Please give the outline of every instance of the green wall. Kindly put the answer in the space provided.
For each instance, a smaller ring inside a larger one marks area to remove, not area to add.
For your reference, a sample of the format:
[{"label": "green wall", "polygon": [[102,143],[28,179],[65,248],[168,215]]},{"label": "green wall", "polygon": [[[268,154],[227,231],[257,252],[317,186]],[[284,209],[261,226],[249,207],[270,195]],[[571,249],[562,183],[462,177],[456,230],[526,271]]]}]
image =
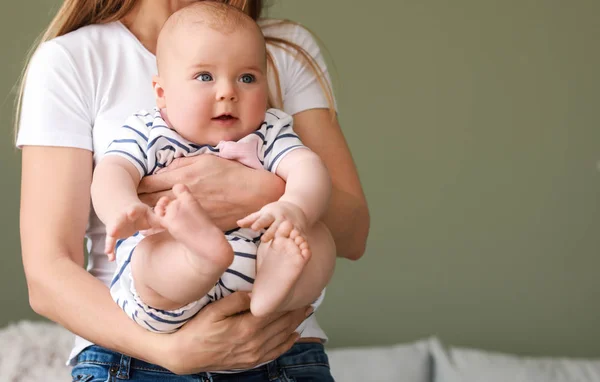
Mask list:
[{"label": "green wall", "polygon": [[[600,2],[593,0],[556,1],[552,0],[360,1],[274,0],[269,15],[290,18],[309,26],[322,39],[331,58],[341,122],[357,163],[371,209],[372,225],[366,256],[358,262],[340,261],[319,316],[331,339],[331,346],[401,343],[434,333],[448,343],[528,354],[600,356],[600,234],[599,174],[600,128],[596,109],[600,102],[600,53],[598,49]],[[1,210],[0,326],[21,318],[36,318],[29,308],[19,252],[18,229],[19,155],[11,146],[12,88],[19,74],[25,52],[58,5],[58,0],[36,1],[37,8],[28,3],[4,2],[0,5],[2,53],[0,76],[1,120],[6,139],[1,141],[0,160],[4,185],[2,189]]]}]

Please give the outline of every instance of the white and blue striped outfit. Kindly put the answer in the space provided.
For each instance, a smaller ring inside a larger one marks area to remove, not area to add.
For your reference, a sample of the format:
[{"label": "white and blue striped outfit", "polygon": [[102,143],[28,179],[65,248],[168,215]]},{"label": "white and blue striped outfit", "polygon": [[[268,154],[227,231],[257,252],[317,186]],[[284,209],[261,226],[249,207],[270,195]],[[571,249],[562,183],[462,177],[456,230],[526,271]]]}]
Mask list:
[{"label": "white and blue striped outfit", "polygon": [[[174,331],[195,315],[204,306],[236,291],[251,291],[256,272],[256,259],[257,249],[260,239],[260,233],[249,229],[239,228],[225,233],[227,239],[231,245],[235,254],[233,262],[211,290],[201,299],[174,311],[167,311],[155,309],[144,303],[137,294],[131,272],[130,260],[137,245],[144,237],[141,232],[117,242],[116,253],[117,268],[110,286],[111,295],[117,303],[133,320],[146,329],[156,332],[170,332]],[[141,177],[151,175],[170,164],[175,158],[206,154],[218,155],[219,149],[211,146],[193,143],[180,136],[176,131],[168,127],[157,108],[149,112],[141,111],[131,116],[119,131],[119,135],[108,147],[105,155],[117,155],[127,159],[139,170]],[[277,109],[269,109],[265,115],[265,120],[257,130],[239,141],[260,138],[256,154],[264,169],[275,173],[279,163],[285,155],[293,150],[305,147],[292,129],[292,117]],[[324,296],[323,292],[313,306],[318,308]]]}]

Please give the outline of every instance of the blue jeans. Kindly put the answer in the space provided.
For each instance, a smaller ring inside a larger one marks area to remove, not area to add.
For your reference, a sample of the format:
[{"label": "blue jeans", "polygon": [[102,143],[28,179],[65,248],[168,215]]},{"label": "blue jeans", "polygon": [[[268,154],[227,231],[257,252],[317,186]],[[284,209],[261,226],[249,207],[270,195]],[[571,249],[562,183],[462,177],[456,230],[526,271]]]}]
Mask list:
[{"label": "blue jeans", "polygon": [[334,380],[330,372],[327,355],[325,354],[323,345],[318,343],[297,343],[292,348],[277,359],[255,369],[233,374],[201,373],[181,376],[176,375],[161,367],[96,346],[90,346],[80,353],[77,358],[77,363],[72,370],[73,382],[101,382],[142,381],[153,382],[157,381],[172,382],[211,382],[226,381],[255,382],[266,381],[281,382],[324,381],[329,382]]}]

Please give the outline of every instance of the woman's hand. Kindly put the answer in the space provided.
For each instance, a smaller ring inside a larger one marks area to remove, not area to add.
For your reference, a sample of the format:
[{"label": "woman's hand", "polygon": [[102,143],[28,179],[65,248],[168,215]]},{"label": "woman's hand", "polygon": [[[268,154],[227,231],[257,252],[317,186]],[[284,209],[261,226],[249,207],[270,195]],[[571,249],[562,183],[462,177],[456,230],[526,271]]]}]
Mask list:
[{"label": "woman's hand", "polygon": [[167,356],[159,362],[176,374],[187,374],[200,372],[251,368],[257,365],[274,359],[290,349],[299,336],[294,330],[311,312],[312,308],[304,308],[289,312],[275,314],[260,318],[255,317],[248,312],[250,305],[250,296],[244,292],[237,292],[203,308],[195,317],[176,332],[168,335],[160,334],[160,338],[168,337],[170,345],[165,350]]},{"label": "woman's hand", "polygon": [[185,184],[218,227],[225,231],[237,227],[236,221],[258,210],[266,204],[278,200],[283,193],[285,186],[283,180],[271,172],[251,169],[237,162],[224,159],[211,155],[198,155],[198,156],[176,159],[163,171],[158,174],[144,177],[141,182],[138,189],[139,196],[142,201],[150,206],[154,206],[160,197],[166,195],[172,195],[171,190],[174,184],[180,183]]}]

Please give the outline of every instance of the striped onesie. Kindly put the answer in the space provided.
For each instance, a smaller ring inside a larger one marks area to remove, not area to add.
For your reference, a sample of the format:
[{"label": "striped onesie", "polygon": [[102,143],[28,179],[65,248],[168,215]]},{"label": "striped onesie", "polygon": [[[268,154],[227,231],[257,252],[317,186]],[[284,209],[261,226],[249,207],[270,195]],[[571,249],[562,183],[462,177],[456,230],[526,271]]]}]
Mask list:
[{"label": "striped onesie", "polygon": [[[234,252],[234,260],[212,289],[201,299],[176,310],[170,311],[159,310],[149,306],[142,301],[136,292],[130,264],[132,255],[137,245],[144,237],[142,232],[118,241],[115,249],[117,267],[110,286],[110,291],[113,298],[129,317],[143,327],[154,332],[168,333],[176,330],[192,317],[204,306],[236,291],[251,291],[256,272],[256,255],[261,233],[245,228],[238,228],[224,233]],[[117,155],[128,159],[137,169],[142,177],[153,174],[166,167],[176,158],[207,154],[226,156],[224,152],[225,146],[212,146],[193,143],[180,136],[176,131],[168,127],[157,108],[149,112],[141,111],[131,116],[119,130],[119,135],[108,147],[105,155]],[[257,149],[251,158],[242,158],[241,162],[251,167],[259,167],[275,173],[279,163],[285,155],[293,150],[305,147],[292,129],[292,117],[277,109],[268,109],[265,115],[265,120],[258,129],[234,144]],[[318,308],[324,296],[323,292],[313,306]],[[303,325],[297,329],[302,330]]]}]

